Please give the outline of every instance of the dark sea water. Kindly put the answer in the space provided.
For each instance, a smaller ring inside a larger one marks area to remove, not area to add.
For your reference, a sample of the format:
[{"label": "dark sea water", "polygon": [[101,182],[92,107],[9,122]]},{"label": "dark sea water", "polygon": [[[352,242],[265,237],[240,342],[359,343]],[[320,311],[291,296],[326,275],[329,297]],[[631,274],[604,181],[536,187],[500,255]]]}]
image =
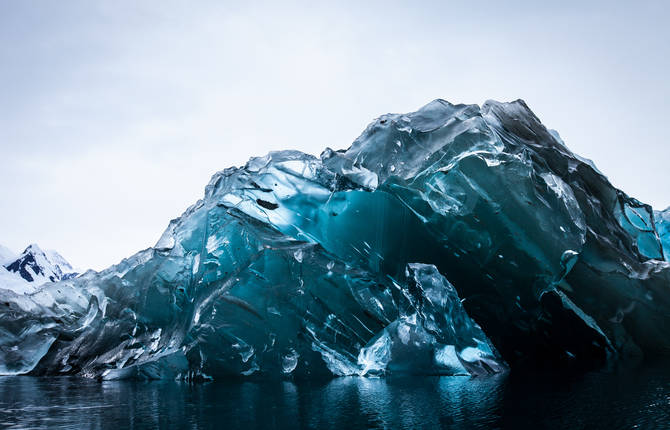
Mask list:
[{"label": "dark sea water", "polygon": [[149,382],[118,381],[100,382],[75,378],[0,377],[0,428],[122,429],[126,428],[261,429],[296,428],[352,429],[357,428],[443,428],[466,429],[502,428],[629,429],[670,429],[670,365],[657,364],[627,369],[605,370],[575,375],[513,373],[492,378],[436,377],[374,379],[349,377],[320,381],[281,381],[269,382],[223,381],[201,384],[190,384],[171,381]]}]

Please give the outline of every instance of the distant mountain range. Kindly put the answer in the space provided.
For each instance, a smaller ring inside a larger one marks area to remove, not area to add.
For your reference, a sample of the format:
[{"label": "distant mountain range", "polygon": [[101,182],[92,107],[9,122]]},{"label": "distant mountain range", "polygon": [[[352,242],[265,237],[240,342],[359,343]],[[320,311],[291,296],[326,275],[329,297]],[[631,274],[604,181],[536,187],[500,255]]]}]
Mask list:
[{"label": "distant mountain range", "polygon": [[9,289],[19,293],[33,293],[40,286],[48,282],[55,282],[72,278],[79,274],[66,259],[54,250],[43,250],[36,244],[30,244],[22,253],[18,255],[5,246],[0,245],[0,288]]}]

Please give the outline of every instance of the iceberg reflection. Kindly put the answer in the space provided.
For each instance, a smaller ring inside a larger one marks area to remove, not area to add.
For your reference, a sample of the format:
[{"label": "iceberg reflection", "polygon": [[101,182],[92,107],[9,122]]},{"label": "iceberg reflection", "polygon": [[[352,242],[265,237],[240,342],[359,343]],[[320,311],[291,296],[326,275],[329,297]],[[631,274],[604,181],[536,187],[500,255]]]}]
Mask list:
[{"label": "iceberg reflection", "polygon": [[444,428],[467,429],[490,428],[665,428],[670,419],[670,368],[666,364],[652,365],[648,364],[642,367],[618,369],[576,375],[564,374],[519,374],[514,372],[485,378],[453,377],[374,378],[344,377],[330,380],[256,381],[234,381],[194,384],[171,381],[142,382],[132,381],[105,381],[101,383],[79,378],[0,377],[0,428],[48,428],[61,427],[77,429],[174,428],[280,429],[285,428]]}]

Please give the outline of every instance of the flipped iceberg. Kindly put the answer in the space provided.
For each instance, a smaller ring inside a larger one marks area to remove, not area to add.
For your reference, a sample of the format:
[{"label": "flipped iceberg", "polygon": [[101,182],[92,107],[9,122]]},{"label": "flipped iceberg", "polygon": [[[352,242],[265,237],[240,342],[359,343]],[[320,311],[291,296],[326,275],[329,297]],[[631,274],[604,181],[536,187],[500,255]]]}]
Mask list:
[{"label": "flipped iceberg", "polygon": [[0,289],[0,373],[71,374],[105,378],[158,377],[204,378],[229,375],[288,375],[413,373],[484,374],[505,370],[505,360],[513,366],[596,364],[615,356],[670,353],[670,273],[651,208],[617,190],[590,162],[570,153],[556,133],[545,128],[522,101],[458,106],[438,99],[413,114],[383,116],[374,121],[348,150],[325,150],[320,158],[293,151],[276,152],[214,175],[202,199],[171,223],[157,244],[104,271],[53,284],[28,297]]}]

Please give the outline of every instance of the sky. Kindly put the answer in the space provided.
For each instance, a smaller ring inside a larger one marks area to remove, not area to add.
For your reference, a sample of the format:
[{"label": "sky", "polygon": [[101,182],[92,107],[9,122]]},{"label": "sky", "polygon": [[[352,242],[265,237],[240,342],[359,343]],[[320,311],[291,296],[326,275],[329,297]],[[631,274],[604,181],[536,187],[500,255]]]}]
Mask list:
[{"label": "sky", "polygon": [[352,2],[96,1],[0,0],[0,243],[18,252],[33,242],[59,251],[75,266],[100,270],[154,244],[170,221],[203,195],[205,185],[214,172],[277,149],[296,149],[317,155],[326,147],[345,148],[379,115],[389,112],[410,112],[439,97],[455,103],[483,103],[488,99],[507,101],[523,98],[546,126],[557,130],[574,152],[593,160],[617,187],[660,210],[670,205],[670,146],[666,140],[670,107],[669,2],[558,2],[482,1]]}]

